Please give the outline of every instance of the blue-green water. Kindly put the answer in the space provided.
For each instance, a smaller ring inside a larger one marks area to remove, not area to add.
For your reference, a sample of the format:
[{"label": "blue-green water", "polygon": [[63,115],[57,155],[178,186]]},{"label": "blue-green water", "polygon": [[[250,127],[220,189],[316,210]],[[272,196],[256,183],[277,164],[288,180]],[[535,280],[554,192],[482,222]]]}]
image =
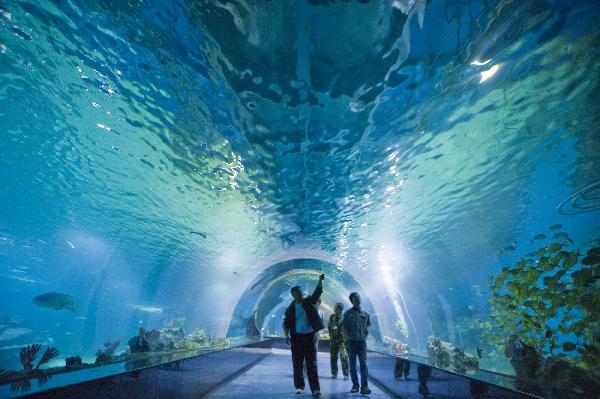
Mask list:
[{"label": "blue-green water", "polygon": [[[427,354],[427,337],[434,335],[471,353],[483,347],[480,368],[515,373],[504,353],[482,336],[482,330],[526,336],[532,327],[508,325],[491,306],[493,294],[488,278],[553,242],[565,243],[564,252],[581,252],[575,270],[600,237],[600,5],[595,1],[270,1],[219,2],[215,1],[5,1],[0,3],[0,368],[19,369],[19,348],[33,342],[56,347],[62,352],[53,365],[74,354],[93,362],[95,353],[108,339],[121,339],[120,351],[139,328],[160,328],[169,320],[185,317],[185,330],[204,329],[206,336],[244,336],[256,311],[256,329],[274,335],[279,329],[290,286],[298,284],[310,291],[319,272],[326,271],[324,313],[354,289],[361,290],[376,321],[374,341],[402,341],[415,353]],[[592,304],[584,309],[574,302],[565,303],[555,316],[542,320],[537,336],[551,329],[559,347],[576,339],[557,330],[563,312],[586,321],[576,345],[600,345],[598,265],[583,283],[567,273],[555,296],[583,284]],[[32,298],[50,291],[71,295],[77,301],[77,312],[39,307]],[[571,350],[563,353],[578,363],[582,353]],[[543,274],[528,285],[543,288]],[[529,256],[534,269],[541,259]]]}]

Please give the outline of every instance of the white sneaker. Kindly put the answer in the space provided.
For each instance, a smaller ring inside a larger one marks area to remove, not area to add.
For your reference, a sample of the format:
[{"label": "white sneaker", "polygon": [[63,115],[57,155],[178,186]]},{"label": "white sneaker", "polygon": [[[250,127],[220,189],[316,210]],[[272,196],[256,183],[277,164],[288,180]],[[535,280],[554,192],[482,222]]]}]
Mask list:
[{"label": "white sneaker", "polygon": [[296,389],[296,394],[302,394],[303,390],[301,389]]}]

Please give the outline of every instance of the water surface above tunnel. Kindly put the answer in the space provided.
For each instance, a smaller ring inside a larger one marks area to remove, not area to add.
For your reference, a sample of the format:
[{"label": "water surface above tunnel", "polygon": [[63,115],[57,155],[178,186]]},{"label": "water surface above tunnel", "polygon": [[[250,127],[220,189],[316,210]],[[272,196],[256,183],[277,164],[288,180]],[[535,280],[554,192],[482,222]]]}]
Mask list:
[{"label": "water surface above tunnel", "polygon": [[[598,358],[598,302],[568,299],[557,305],[555,294],[526,305],[527,298],[542,297],[544,287],[572,292],[573,298],[598,296],[597,248],[600,236],[599,29],[600,8],[596,1],[433,1],[417,0],[371,1],[85,1],[76,3],[11,1],[0,3],[0,208],[1,368],[18,368],[18,347],[37,342],[61,348],[61,354],[90,356],[108,339],[126,340],[141,326],[151,329],[184,317],[186,329],[202,328],[208,336],[225,336],[239,301],[265,269],[296,259],[312,260],[329,271],[324,290],[345,288],[332,282],[349,276],[369,299],[380,323],[382,341],[408,343],[412,350],[425,353],[428,335],[436,335],[470,352],[483,347],[482,367],[513,373],[497,338],[516,333],[554,353],[553,345],[576,359]],[[283,301],[280,289],[259,310],[268,315]],[[552,281],[555,271],[574,259],[573,268]],[[495,331],[495,337],[483,338],[482,331]]]}]

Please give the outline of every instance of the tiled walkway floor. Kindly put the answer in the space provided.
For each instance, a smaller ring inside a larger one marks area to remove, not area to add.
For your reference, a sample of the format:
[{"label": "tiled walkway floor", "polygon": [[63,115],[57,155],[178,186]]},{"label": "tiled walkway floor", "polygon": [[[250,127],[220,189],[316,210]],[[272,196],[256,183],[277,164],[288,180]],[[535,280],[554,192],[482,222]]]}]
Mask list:
[{"label": "tiled walkway floor", "polygon": [[[296,396],[293,381],[291,355],[289,351],[274,349],[272,354],[258,364],[235,379],[211,392],[205,397],[214,398],[254,398],[271,399],[286,398],[306,399],[311,397],[307,382],[304,394]],[[372,394],[368,396],[350,393],[351,385],[350,380],[336,379],[331,379],[329,363],[329,357],[328,353],[318,352],[318,365],[322,397],[324,399],[355,398],[364,398],[381,399],[390,397],[374,386],[370,386]]]}]

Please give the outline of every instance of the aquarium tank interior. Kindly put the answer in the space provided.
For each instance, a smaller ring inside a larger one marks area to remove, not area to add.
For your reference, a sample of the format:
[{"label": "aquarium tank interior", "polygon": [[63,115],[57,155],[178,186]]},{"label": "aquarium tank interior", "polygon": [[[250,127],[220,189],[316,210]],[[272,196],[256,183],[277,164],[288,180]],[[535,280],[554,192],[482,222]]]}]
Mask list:
[{"label": "aquarium tank interior", "polygon": [[600,380],[600,4],[594,0],[128,0],[0,0],[0,382],[15,383],[33,373],[48,374],[121,361],[132,355],[132,339],[146,334],[150,353],[225,348],[250,339],[283,336],[282,321],[294,285],[311,294],[321,272],[325,274],[321,311],[327,320],[337,302],[351,306],[347,294],[357,290],[373,320],[368,348],[423,357],[440,367],[462,375],[485,370],[532,384],[560,387],[592,398]]}]

